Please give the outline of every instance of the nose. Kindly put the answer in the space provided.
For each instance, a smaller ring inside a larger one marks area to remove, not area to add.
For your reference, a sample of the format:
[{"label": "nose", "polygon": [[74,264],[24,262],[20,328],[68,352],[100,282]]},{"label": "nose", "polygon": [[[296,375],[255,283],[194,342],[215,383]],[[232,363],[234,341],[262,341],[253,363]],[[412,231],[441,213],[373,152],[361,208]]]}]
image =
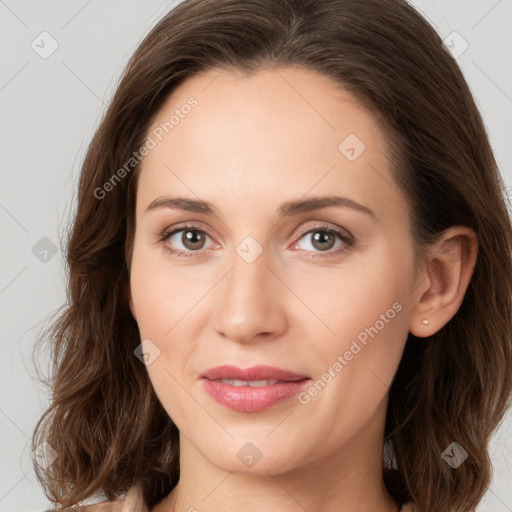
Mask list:
[{"label": "nose", "polygon": [[240,343],[249,343],[264,340],[271,340],[283,335],[288,327],[285,308],[286,301],[284,284],[277,278],[275,270],[270,268],[267,255],[265,251],[254,261],[249,263],[235,251],[232,260],[231,269],[218,285],[218,289],[214,299],[215,303],[214,326],[218,334],[229,340]]}]

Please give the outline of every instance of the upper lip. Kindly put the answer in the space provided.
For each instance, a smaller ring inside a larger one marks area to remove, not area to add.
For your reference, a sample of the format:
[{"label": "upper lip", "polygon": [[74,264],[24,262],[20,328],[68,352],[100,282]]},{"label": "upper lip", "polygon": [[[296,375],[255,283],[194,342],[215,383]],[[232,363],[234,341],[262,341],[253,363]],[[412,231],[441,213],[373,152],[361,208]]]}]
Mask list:
[{"label": "upper lip", "polygon": [[208,369],[200,376],[209,380],[226,379],[232,379],[244,381],[269,380],[294,381],[298,381],[309,377],[286,370],[275,367],[262,365],[246,368],[242,368],[231,365],[223,365]]}]

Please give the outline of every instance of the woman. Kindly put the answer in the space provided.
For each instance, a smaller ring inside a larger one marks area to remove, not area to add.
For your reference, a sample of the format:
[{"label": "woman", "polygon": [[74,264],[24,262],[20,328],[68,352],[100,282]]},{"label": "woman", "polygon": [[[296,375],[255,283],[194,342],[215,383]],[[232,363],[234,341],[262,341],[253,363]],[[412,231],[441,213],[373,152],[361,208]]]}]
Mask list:
[{"label": "woman", "polygon": [[470,511],[478,505],[491,479],[488,441],[510,404],[512,384],[511,289],[511,225],[499,174],[480,115],[460,70],[434,30],[405,0],[285,0],[191,0],[181,3],[159,22],[133,55],[83,163],[78,195],[78,206],[68,245],[69,305],[48,333],[54,349],[53,401],[34,431],[33,450],[45,442],[59,455],[51,462],[35,469],[51,500],[72,510],[97,491],[105,493],[104,503],[81,506],[82,510],[122,510],[155,512],[239,510]]}]

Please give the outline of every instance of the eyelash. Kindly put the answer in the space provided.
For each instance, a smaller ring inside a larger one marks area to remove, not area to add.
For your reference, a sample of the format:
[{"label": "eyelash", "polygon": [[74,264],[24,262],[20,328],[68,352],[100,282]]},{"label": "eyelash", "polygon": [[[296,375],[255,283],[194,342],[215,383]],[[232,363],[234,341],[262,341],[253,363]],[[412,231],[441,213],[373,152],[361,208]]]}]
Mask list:
[{"label": "eyelash", "polygon": [[[297,240],[298,241],[308,234],[318,232],[322,232],[335,235],[340,238],[344,245],[328,251],[319,251],[308,256],[313,259],[318,258],[328,258],[337,256],[342,252],[349,250],[354,244],[353,238],[345,232],[322,223],[321,225],[309,228],[302,232]],[[170,236],[181,231],[195,231],[203,233],[212,238],[208,232],[198,227],[191,224],[187,224],[176,228],[167,228],[160,234],[159,241],[163,244],[165,249],[170,253],[179,257],[191,257],[195,256],[202,251],[187,251],[172,249],[169,245],[165,243]],[[300,248],[299,251],[312,252]]]}]

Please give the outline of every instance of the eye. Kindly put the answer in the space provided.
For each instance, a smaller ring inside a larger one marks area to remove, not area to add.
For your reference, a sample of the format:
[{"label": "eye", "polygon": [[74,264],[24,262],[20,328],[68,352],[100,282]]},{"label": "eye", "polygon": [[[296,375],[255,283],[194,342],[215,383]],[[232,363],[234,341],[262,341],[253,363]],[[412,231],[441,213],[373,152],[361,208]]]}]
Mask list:
[{"label": "eye", "polygon": [[[309,229],[301,234],[299,241],[294,244],[293,248],[297,247],[308,252],[326,253],[325,257],[333,256],[337,255],[341,252],[348,250],[353,244],[353,238],[345,231],[325,225],[321,225]],[[300,241],[304,239],[308,242],[303,247],[299,246]],[[324,257],[324,255],[313,254],[309,257]]]},{"label": "eye", "polygon": [[[336,256],[340,253],[348,250],[353,245],[354,241],[351,235],[344,230],[326,225],[320,225],[302,232],[300,238],[291,248],[307,252],[311,258]],[[168,228],[160,235],[160,239],[167,251],[180,257],[191,257],[214,245],[213,241],[206,231],[194,225],[187,225],[173,228]],[[300,241],[309,239],[309,243],[305,243],[306,247],[300,247]],[[211,241],[211,245],[206,245],[208,238]]]},{"label": "eye", "polygon": [[164,231],[161,236],[161,241],[165,243],[165,248],[172,253],[182,256],[193,256],[195,252],[199,252],[209,247],[205,245],[206,240],[211,238],[205,231],[194,226],[180,226],[182,227]]}]

